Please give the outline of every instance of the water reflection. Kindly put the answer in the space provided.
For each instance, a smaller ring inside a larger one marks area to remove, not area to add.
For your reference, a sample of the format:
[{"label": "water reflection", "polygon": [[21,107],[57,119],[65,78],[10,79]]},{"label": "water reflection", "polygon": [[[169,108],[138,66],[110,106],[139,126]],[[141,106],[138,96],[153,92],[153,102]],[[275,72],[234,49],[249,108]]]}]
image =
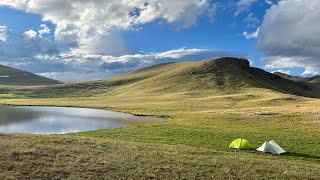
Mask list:
[{"label": "water reflection", "polygon": [[10,107],[0,106],[0,127],[5,125],[28,121],[40,116],[41,116],[41,112],[39,110],[38,112],[34,111],[29,111],[25,109]]},{"label": "water reflection", "polygon": [[14,107],[0,106],[0,132],[30,133],[39,134],[62,134],[66,133],[86,131],[90,130],[107,129],[122,127],[127,127],[140,125],[148,123],[160,121],[161,119],[149,117],[139,117],[128,114],[102,110],[82,108],[49,107],[34,107],[24,106]]}]

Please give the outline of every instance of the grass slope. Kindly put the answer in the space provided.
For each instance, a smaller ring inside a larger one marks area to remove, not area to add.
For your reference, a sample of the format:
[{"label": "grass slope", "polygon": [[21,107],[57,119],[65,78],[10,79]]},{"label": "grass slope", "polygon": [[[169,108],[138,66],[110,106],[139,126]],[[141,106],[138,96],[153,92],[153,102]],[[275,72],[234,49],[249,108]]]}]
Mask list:
[{"label": "grass slope", "polygon": [[1,65],[0,66],[0,85],[4,85],[23,86],[31,86],[48,85],[52,85],[61,84],[61,82],[47,78],[40,76],[24,71],[5,66]]},{"label": "grass slope", "polygon": [[[276,82],[282,81],[281,85],[273,82],[262,88],[262,80],[270,78],[268,73],[248,67],[246,61],[232,61],[233,65],[224,64],[220,65],[215,59],[198,63],[172,63],[146,68],[107,80],[101,81],[67,85],[68,90],[56,96],[44,93],[39,95],[35,98],[30,98],[26,95],[17,95],[13,93],[11,97],[4,97],[0,100],[0,104],[21,105],[41,105],[87,107],[106,109],[138,114],[170,117],[167,121],[130,128],[93,131],[64,135],[36,136],[37,135],[4,134],[0,135],[1,164],[0,169],[0,177],[7,178],[27,178],[31,179],[40,178],[67,178],[71,179],[88,178],[133,178],[144,179],[148,178],[165,179],[232,179],[236,178],[247,179],[318,179],[320,166],[320,141],[319,136],[320,130],[320,100],[282,93],[276,90],[290,80],[283,81],[276,77]],[[254,148],[259,147],[264,141],[275,139],[288,153],[281,156],[275,156],[258,152],[253,150],[243,151],[229,150],[228,146],[232,140],[239,137],[247,138]],[[300,89],[300,84],[293,83],[293,87]],[[78,89],[79,85],[86,90]],[[84,96],[80,96],[79,92],[83,92]],[[38,92],[45,92],[42,88]],[[91,88],[90,83],[96,86]],[[221,69],[222,65],[226,68]]]},{"label": "grass slope", "polygon": [[[24,95],[27,97],[81,97],[90,96],[98,94],[110,93],[114,95],[125,93],[141,94],[160,93],[195,92],[208,92],[216,94],[231,94],[239,92],[248,88],[264,88],[273,90],[284,93],[312,97],[320,97],[319,87],[307,82],[296,82],[262,70],[257,68],[249,67],[249,60],[225,57],[198,62],[186,62],[162,64],[145,68],[135,71],[113,78],[104,80],[87,82],[66,84],[49,87],[35,88],[29,88],[13,89],[14,94]],[[2,90],[10,94],[10,90]]]}]

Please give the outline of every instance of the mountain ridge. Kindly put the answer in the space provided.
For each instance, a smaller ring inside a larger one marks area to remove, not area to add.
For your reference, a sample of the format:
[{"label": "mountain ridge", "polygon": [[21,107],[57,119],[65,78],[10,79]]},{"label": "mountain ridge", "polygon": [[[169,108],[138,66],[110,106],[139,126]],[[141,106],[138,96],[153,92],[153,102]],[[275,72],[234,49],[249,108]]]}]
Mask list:
[{"label": "mountain ridge", "polygon": [[0,65],[0,85],[19,86],[34,86],[53,85],[62,84],[62,82],[44,77],[25,71],[6,66],[2,65]]},{"label": "mountain ridge", "polygon": [[311,77],[307,77],[293,76],[285,73],[279,72],[275,72],[273,73],[283,78],[288,79],[294,81],[307,82],[320,85],[320,75],[316,75]]}]

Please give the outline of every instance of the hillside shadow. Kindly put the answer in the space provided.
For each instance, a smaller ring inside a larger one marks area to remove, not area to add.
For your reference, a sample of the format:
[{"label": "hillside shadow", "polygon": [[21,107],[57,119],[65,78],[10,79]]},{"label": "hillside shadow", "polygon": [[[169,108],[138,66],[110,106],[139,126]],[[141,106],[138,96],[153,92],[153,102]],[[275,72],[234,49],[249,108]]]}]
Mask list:
[{"label": "hillside shadow", "polygon": [[249,67],[251,68],[251,72],[249,73],[253,76],[250,77],[255,83],[258,87],[270,89],[278,92],[288,94],[305,97],[320,99],[320,86],[315,85],[308,82],[302,82],[290,80],[281,77],[275,74],[270,73],[259,68]]}]

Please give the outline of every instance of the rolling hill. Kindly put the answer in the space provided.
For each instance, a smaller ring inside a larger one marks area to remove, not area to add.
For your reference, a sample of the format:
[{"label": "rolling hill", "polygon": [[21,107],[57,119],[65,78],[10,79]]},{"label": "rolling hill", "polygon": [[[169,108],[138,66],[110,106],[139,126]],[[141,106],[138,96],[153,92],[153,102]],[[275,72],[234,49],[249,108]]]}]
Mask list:
[{"label": "rolling hill", "polygon": [[283,78],[280,76],[270,73],[258,68],[250,67],[248,60],[228,57],[221,58],[211,59],[199,62],[175,63],[158,65],[131,72],[113,79],[111,80],[138,79],[142,79],[130,86],[141,91],[165,91],[174,92],[183,90],[186,91],[191,91],[199,89],[206,90],[210,90],[218,92],[229,92],[231,93],[248,88],[262,88],[269,89],[284,93],[291,94],[314,97],[319,97],[318,87],[308,82],[298,82]]},{"label": "rolling hill", "polygon": [[16,69],[6,66],[0,65],[0,85],[20,86],[27,86],[52,85],[61,84],[61,82],[47,78],[40,76],[36,75],[32,73]]},{"label": "rolling hill", "polygon": [[106,93],[112,93],[113,95],[128,94],[126,93],[135,94],[171,93],[186,92],[201,93],[205,92],[215,94],[232,94],[252,88],[259,88],[268,89],[287,94],[311,97],[320,97],[319,87],[316,83],[312,83],[308,81],[297,81],[274,74],[270,73],[258,68],[250,67],[248,60],[228,57],[223,57],[196,62],[185,62],[161,64],[136,70],[113,78],[104,80],[79,83],[72,83],[53,86],[49,88],[45,87],[32,89],[22,89],[21,93],[25,93],[45,97],[84,96],[88,96]]}]

